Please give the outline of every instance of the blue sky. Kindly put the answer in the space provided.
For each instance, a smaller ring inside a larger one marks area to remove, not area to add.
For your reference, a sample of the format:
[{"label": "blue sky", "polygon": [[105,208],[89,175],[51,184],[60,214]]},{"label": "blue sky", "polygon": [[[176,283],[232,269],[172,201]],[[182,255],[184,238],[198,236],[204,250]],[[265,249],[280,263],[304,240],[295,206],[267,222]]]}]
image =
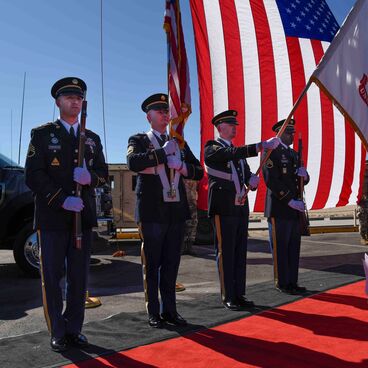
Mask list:
[{"label": "blue sky", "polygon": [[[88,111],[87,126],[103,138],[100,49],[100,0],[14,0],[10,1],[0,0],[0,87],[0,114],[1,128],[0,151],[17,162],[24,72],[27,72],[26,81],[22,140],[20,162],[24,163],[31,128],[53,120],[54,102],[50,94],[50,88],[57,79],[67,76],[77,76],[85,80],[88,86]],[[148,124],[139,104],[150,94],[167,91],[166,68],[166,37],[162,27],[165,0],[103,0],[103,43],[106,135],[108,160],[111,164],[125,162],[127,141],[130,135],[148,130]],[[191,76],[192,104],[193,112],[185,128],[186,138],[195,154],[199,156],[200,147],[199,126],[199,100],[193,31],[188,0],[181,0],[182,17]],[[326,0],[338,22],[342,22],[355,0]]]}]

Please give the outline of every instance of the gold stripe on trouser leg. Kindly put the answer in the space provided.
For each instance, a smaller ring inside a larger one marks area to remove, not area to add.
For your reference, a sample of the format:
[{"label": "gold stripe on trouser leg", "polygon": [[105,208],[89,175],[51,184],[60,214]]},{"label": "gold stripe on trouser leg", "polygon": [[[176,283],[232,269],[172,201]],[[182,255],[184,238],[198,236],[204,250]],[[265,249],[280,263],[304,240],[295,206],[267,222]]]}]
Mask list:
[{"label": "gold stripe on trouser leg", "polygon": [[40,230],[37,231],[38,235],[39,249],[40,271],[41,277],[42,297],[44,313],[44,314],[49,332],[51,333],[52,332],[51,327],[51,322],[48,310],[47,300],[44,279],[43,267],[42,260],[41,241],[41,234]]},{"label": "gold stripe on trouser leg", "polygon": [[148,301],[147,282],[147,276],[146,263],[146,259],[144,251],[144,239],[142,229],[142,225],[140,224],[138,224],[138,228],[139,234],[141,238],[142,242],[141,247],[141,259],[143,275],[143,283],[145,299],[145,304],[147,312],[148,312]]},{"label": "gold stripe on trouser leg", "polygon": [[220,281],[221,293],[222,301],[225,301],[226,297],[225,292],[224,278],[223,265],[223,261],[222,242],[221,225],[220,221],[220,217],[219,215],[215,215],[215,222],[216,232],[218,247],[218,268]]},{"label": "gold stripe on trouser leg", "polygon": [[274,281],[276,287],[278,284],[278,269],[277,246],[277,240],[276,233],[275,218],[273,217],[271,217],[272,231],[272,235],[273,253],[274,273]]}]

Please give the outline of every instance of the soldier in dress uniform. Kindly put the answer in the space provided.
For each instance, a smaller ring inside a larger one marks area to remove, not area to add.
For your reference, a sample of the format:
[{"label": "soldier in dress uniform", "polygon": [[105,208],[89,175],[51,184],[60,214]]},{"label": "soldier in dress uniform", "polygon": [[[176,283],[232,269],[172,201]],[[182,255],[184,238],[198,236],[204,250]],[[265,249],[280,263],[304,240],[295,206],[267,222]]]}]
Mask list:
[{"label": "soldier in dress uniform", "polygon": [[[175,325],[185,325],[187,321],[178,314],[176,307],[175,284],[179,266],[181,247],[183,241],[185,222],[190,216],[183,180],[185,178],[200,180],[203,175],[203,170],[199,162],[195,157],[186,142],[184,148],[180,151],[175,140],[168,137],[166,130],[169,122],[168,103],[168,98],[166,94],[159,93],[148,97],[142,104],[142,109],[147,115],[151,128],[147,133],[133,135],[128,140],[127,163],[130,170],[138,173],[136,192],[137,197],[136,206],[136,220],[139,226],[143,242],[141,251],[145,294],[149,326],[157,328],[162,327],[163,322]],[[170,178],[170,169],[173,169],[174,177]],[[161,306],[159,301],[158,290],[161,296]]]},{"label": "soldier in dress uniform", "polygon": [[[298,199],[299,187],[298,189],[299,177],[303,177],[304,184],[309,183],[309,175],[304,167],[298,168],[298,153],[290,147],[294,140],[295,126],[295,120],[291,119],[284,132],[281,136],[281,143],[278,148],[272,151],[270,157],[263,167],[263,174],[265,182],[267,186],[267,193],[265,207],[265,215],[268,219],[270,246],[274,262],[275,286],[278,291],[290,294],[297,294],[306,292],[306,287],[297,286],[300,250],[301,236],[299,218],[299,212],[305,211],[305,206],[303,201]],[[285,120],[281,120],[272,127],[273,131],[278,132]]]},{"label": "soldier in dress uniform", "polygon": [[[94,188],[106,184],[108,173],[99,136],[91,131],[86,129],[85,163],[83,168],[77,167],[79,135],[79,126],[78,117],[81,110],[84,93],[87,87],[83,80],[73,77],[68,77],[57,81],[50,91],[60,111],[60,116],[57,120],[32,129],[25,167],[26,183],[34,193],[35,203],[34,226],[37,230],[40,247],[40,266],[42,285],[44,313],[51,336],[51,349],[58,352],[65,351],[69,346],[84,347],[88,345],[88,340],[81,332],[83,321],[92,234],[92,227],[96,226],[96,206]],[[75,237],[73,233],[73,219],[75,212],[81,212],[83,234],[81,250],[75,248]],[[60,284],[66,270],[66,307],[63,313],[63,299]],[[81,198],[75,196],[76,182],[83,186]]]},{"label": "soldier in dress uniform", "polygon": [[208,214],[212,219],[215,232],[215,248],[221,288],[221,295],[223,304],[227,309],[236,310],[251,307],[255,304],[246,298],[245,293],[246,269],[247,241],[249,206],[246,195],[246,186],[253,191],[258,187],[259,177],[252,174],[245,158],[255,156],[263,149],[274,148],[279,144],[279,138],[274,138],[255,144],[236,147],[231,142],[236,137],[237,118],[237,112],[233,110],[228,110],[213,117],[212,124],[216,126],[219,133],[219,139],[208,141],[205,146],[205,167],[209,180],[208,203]]}]

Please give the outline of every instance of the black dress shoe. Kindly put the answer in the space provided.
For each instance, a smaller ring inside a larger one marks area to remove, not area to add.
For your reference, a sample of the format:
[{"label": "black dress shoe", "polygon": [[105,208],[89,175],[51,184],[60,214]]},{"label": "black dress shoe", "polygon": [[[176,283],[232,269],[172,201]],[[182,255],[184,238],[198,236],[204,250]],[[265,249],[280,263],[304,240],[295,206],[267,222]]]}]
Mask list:
[{"label": "black dress shoe", "polygon": [[68,348],[67,341],[65,338],[65,337],[58,338],[56,337],[52,337],[50,341],[50,345],[52,350],[56,352],[62,352],[67,350]]},{"label": "black dress shoe", "polygon": [[148,321],[149,325],[150,326],[154,328],[161,328],[162,326],[162,321],[159,315],[157,314],[150,314],[149,317]]},{"label": "black dress shoe", "polygon": [[277,291],[283,293],[291,295],[295,295],[295,294],[294,290],[293,290],[288,286],[285,287],[277,285],[276,284],[275,288]]},{"label": "black dress shoe", "polygon": [[243,295],[238,297],[237,298],[237,304],[242,307],[247,308],[251,308],[255,306],[254,302],[249,300]]},{"label": "black dress shoe", "polygon": [[230,310],[237,311],[241,310],[242,308],[237,302],[233,301],[224,301],[223,303],[224,307]]},{"label": "black dress shoe", "polygon": [[67,334],[66,337],[69,344],[75,347],[82,348],[89,346],[89,344],[88,340],[85,335],[84,335],[80,333],[75,333],[77,334]]},{"label": "black dress shoe", "polygon": [[307,292],[307,289],[305,287],[299,286],[297,284],[295,285],[291,285],[290,288],[294,293],[299,294],[303,294]]},{"label": "black dress shoe", "polygon": [[177,312],[173,313],[162,313],[161,316],[164,321],[169,324],[177,326],[185,326],[187,325],[187,321],[178,313]]}]

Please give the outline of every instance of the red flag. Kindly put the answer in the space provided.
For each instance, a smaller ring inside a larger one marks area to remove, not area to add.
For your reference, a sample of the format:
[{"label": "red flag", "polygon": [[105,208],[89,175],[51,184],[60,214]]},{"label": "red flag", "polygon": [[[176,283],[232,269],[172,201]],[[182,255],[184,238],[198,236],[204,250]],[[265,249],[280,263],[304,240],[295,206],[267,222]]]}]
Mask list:
[{"label": "red flag", "polygon": [[191,112],[191,102],[189,80],[189,70],[187,57],[182,27],[180,7],[179,0],[166,0],[166,8],[164,22],[164,28],[167,34],[168,50],[168,88],[170,119],[170,136],[175,137],[182,149],[184,145],[184,129],[185,123]]},{"label": "red flag", "polygon": [[[190,0],[195,37],[200,95],[201,123],[201,147],[207,140],[215,138],[217,133],[211,123],[212,116],[229,108],[237,110],[239,125],[235,143],[239,145],[255,143],[273,136],[272,125],[279,120],[286,118],[339,28],[337,23],[325,0]],[[311,180],[305,188],[308,208],[316,209],[355,204],[361,192],[366,154],[359,138],[344,117],[317,86],[312,85],[295,113],[297,136],[302,133],[304,150],[303,155]],[[258,191],[249,193],[250,211],[263,211],[266,188],[262,179]],[[248,160],[253,172],[259,167],[259,157]],[[200,208],[205,209],[206,197],[201,196],[198,201]]]}]

